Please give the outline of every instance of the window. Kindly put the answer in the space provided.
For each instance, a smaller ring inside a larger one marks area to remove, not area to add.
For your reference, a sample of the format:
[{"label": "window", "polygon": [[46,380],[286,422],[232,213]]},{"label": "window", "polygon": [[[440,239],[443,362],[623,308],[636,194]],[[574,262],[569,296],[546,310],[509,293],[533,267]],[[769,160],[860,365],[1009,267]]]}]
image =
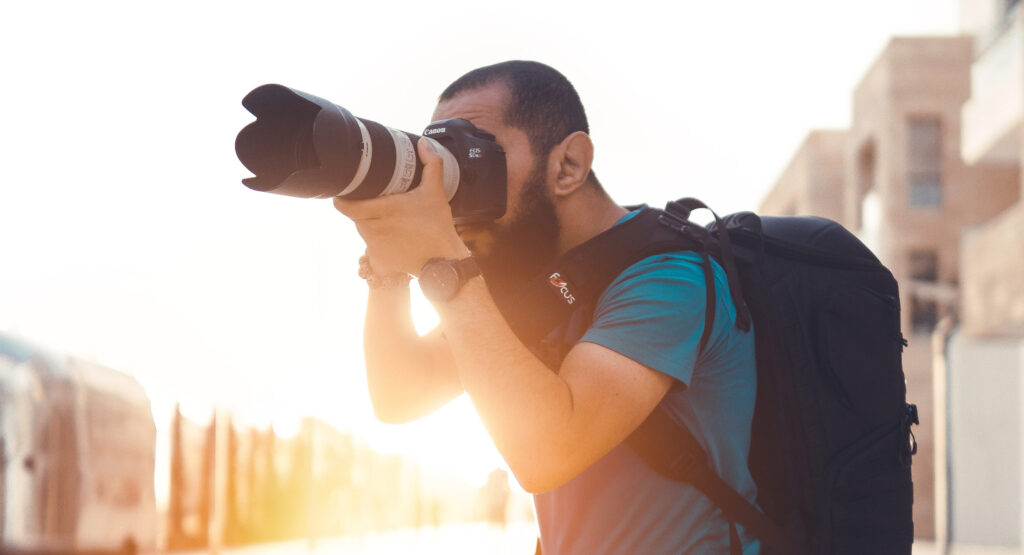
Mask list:
[{"label": "window", "polygon": [[874,142],[870,141],[863,145],[859,150],[857,156],[857,176],[858,192],[862,196],[874,188],[875,176],[875,153]]},{"label": "window", "polygon": [[918,334],[923,333],[931,333],[934,329],[938,320],[938,306],[937,301],[921,299],[915,297],[911,299],[911,322],[913,332]]},{"label": "window", "polygon": [[1004,17],[1009,17],[1013,11],[1019,4],[1019,0],[1003,0],[1004,10]]},{"label": "window", "polygon": [[858,149],[856,168],[857,202],[861,203],[860,209],[856,215],[857,219],[854,227],[859,229],[867,227],[866,217],[865,213],[867,209],[864,205],[868,196],[873,195],[875,190],[875,173],[876,169],[874,141],[870,140]]},{"label": "window", "polygon": [[938,256],[936,252],[931,250],[918,250],[911,251],[909,259],[910,267],[910,277],[914,280],[929,282],[938,282]]},{"label": "window", "polygon": [[909,205],[918,208],[933,208],[942,206],[942,160],[941,121],[936,117],[917,117],[908,119],[907,132],[907,178],[909,190]]}]

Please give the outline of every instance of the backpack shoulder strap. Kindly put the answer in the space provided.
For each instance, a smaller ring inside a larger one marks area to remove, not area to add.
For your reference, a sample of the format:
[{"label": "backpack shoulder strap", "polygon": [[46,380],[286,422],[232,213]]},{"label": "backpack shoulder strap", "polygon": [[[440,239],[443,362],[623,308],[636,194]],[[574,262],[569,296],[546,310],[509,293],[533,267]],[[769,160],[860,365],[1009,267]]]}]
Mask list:
[{"label": "backpack shoulder strap", "polygon": [[[714,471],[710,464],[705,450],[687,427],[674,419],[659,406],[645,420],[627,439],[627,443],[651,468],[667,478],[689,484],[702,493],[723,512],[730,525],[730,551],[734,555],[743,550],[735,526],[739,524],[767,545],[778,547],[782,536],[776,525],[754,505],[748,501]],[[708,256],[712,249],[723,264],[736,312],[736,327],[744,331],[750,330],[751,316],[744,297],[727,225],[701,201],[690,197],[669,203],[661,217],[661,224],[683,235],[694,236],[695,225],[689,219],[692,210],[703,208],[709,210],[714,217],[713,234],[706,233],[701,242],[707,295],[704,330],[700,343],[700,352],[706,347],[715,314],[715,294],[713,277]]]},{"label": "backpack shoulder strap", "polygon": [[[627,439],[628,444],[650,467],[667,478],[689,484],[709,498],[723,512],[731,527],[737,523],[767,545],[778,547],[781,535],[776,525],[756,507],[741,495],[712,469],[704,449],[686,426],[677,422],[660,407],[656,407],[648,417]],[[738,538],[730,538],[731,549],[735,552],[739,547]]]}]

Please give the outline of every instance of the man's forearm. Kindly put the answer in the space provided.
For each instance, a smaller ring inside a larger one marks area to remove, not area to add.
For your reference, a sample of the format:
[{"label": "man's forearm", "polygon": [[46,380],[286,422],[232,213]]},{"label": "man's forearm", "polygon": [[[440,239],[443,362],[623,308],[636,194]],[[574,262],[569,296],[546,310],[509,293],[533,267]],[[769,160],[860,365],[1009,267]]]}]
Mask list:
[{"label": "man's forearm", "polygon": [[461,390],[452,362],[444,353],[445,348],[438,338],[419,337],[413,325],[410,310],[410,294],[408,286],[370,289],[364,331],[364,349],[368,386],[376,415],[385,422],[404,422],[418,418],[432,411],[458,394]]},{"label": "man's forearm", "polygon": [[580,469],[573,466],[573,452],[580,437],[574,437],[579,423],[574,420],[573,394],[568,384],[556,373],[551,371],[522,344],[501,316],[481,278],[468,281],[455,298],[438,306],[445,332],[463,387],[469,394],[498,448],[524,488],[530,491],[544,490],[564,482]]}]

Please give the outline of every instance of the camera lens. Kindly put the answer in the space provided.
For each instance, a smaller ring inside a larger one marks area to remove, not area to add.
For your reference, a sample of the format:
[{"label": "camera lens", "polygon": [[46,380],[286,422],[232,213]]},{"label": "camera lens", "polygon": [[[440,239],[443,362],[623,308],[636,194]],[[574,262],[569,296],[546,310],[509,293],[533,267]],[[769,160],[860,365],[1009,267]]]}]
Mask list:
[{"label": "camera lens", "polygon": [[[241,102],[257,119],[238,134],[235,147],[239,159],[255,176],[243,180],[243,184],[254,190],[307,198],[326,198],[338,196],[354,200],[373,198],[381,195],[402,193],[418,186],[423,169],[414,147],[420,136],[387,127],[371,120],[355,117],[346,109],[321,98],[279,85],[256,87]],[[444,186],[450,201],[459,185],[459,166],[452,153],[435,141],[428,139],[444,161]]]}]

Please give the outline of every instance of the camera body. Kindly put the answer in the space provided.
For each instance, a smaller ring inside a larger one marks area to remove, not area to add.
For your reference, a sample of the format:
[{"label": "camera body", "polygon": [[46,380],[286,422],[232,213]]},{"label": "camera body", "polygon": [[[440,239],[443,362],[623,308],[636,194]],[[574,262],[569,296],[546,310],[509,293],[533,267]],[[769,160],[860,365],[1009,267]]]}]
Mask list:
[{"label": "camera body", "polygon": [[507,174],[505,154],[492,135],[480,130],[466,119],[448,119],[431,123],[424,130],[423,137],[434,141],[447,151],[453,154],[454,162],[458,164],[459,174],[457,190],[449,199],[455,223],[459,224],[495,220],[504,214],[507,195]]},{"label": "camera body", "polygon": [[[271,84],[258,87],[245,96],[242,103],[257,119],[239,132],[234,145],[238,158],[255,176],[242,180],[245,185],[254,190],[307,198],[339,197],[358,200],[405,192],[419,185],[423,167],[415,148],[419,136],[355,116],[342,107],[318,97],[280,85]],[[445,191],[456,223],[462,224],[493,221],[506,213],[507,177],[505,154],[492,135],[480,130],[464,119],[449,119],[431,123],[424,131],[423,139],[428,140],[442,159]]]}]

